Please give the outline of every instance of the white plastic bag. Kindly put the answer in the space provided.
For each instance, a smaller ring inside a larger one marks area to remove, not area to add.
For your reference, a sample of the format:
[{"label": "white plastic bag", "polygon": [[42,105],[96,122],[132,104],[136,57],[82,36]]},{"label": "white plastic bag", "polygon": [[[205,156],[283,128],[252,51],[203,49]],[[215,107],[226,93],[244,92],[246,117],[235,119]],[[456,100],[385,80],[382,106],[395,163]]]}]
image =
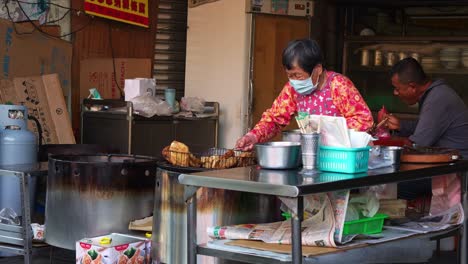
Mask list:
[{"label": "white plastic bag", "polygon": [[9,208],[2,208],[4,209],[0,210],[0,223],[11,225],[21,225],[20,220],[17,214],[13,209]]},{"label": "white plastic bag", "polygon": [[356,196],[351,197],[349,201],[348,208],[353,208],[362,214],[363,216],[368,217],[372,217],[378,212],[379,206],[380,204],[378,199],[374,192],[370,191],[369,191],[364,194]]},{"label": "white plastic bag", "polygon": [[372,139],[373,139],[371,135],[366,132],[363,132],[357,131],[353,129],[348,129],[350,139],[351,147],[354,148],[362,148],[367,146]]},{"label": "white plastic bag", "polygon": [[160,99],[147,94],[130,99],[133,104],[135,112],[140,115],[149,118],[155,115],[164,116],[168,116],[172,114],[172,109],[168,103]]},{"label": "white plastic bag", "polygon": [[46,239],[44,239],[45,231],[45,227],[46,226],[35,223],[33,223],[32,222],[31,227],[33,231],[33,240],[36,241],[42,242]]},{"label": "white plastic bag", "polygon": [[199,112],[199,113],[204,112],[205,102],[205,100],[201,98],[197,97],[182,97],[181,100],[180,106],[183,112],[184,111]]}]

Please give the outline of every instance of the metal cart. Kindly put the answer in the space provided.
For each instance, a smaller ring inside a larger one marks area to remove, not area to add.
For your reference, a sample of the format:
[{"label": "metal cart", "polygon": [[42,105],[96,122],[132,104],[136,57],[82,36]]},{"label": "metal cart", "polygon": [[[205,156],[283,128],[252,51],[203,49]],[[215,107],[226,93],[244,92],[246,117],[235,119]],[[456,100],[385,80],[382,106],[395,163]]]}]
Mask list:
[{"label": "metal cart", "polygon": [[0,177],[15,177],[19,179],[19,189],[21,200],[21,206],[22,214],[20,226],[5,224],[0,223],[0,251],[3,251],[24,256],[24,263],[28,264],[32,263],[32,242],[33,236],[31,226],[31,214],[29,186],[31,177],[45,177],[48,171],[48,167],[47,163],[38,163],[36,164],[32,164],[8,166],[4,166],[0,167]]},{"label": "metal cart", "polygon": [[[468,161],[459,161],[451,164],[404,164],[400,168],[392,167],[370,170],[364,175],[342,179],[318,180],[327,173],[317,171],[312,175],[303,174],[298,170],[278,170],[273,173],[268,173],[269,170],[263,170],[256,167],[248,167],[179,175],[179,182],[185,185],[185,198],[187,202],[187,218],[188,263],[193,264],[197,262],[197,254],[229,259],[252,263],[285,263],[272,258],[214,249],[205,245],[197,245],[196,229],[197,225],[197,203],[196,192],[201,187],[274,195],[293,198],[295,200],[296,214],[291,217],[292,235],[292,263],[299,263],[308,262],[307,258],[303,258],[302,252],[301,225],[304,210],[303,197],[308,194],[319,193],[397,182],[414,180],[452,173],[457,173],[462,181],[462,200],[463,208],[467,209],[466,178],[468,174]],[[459,249],[459,263],[467,264],[466,219],[462,228],[457,229],[461,238]]]},{"label": "metal cart", "polygon": [[82,107],[81,142],[84,144],[93,144],[113,146],[123,153],[160,157],[162,149],[174,140],[182,142],[189,146],[192,152],[202,152],[209,148],[218,146],[219,103],[215,102],[205,102],[204,118],[189,117],[157,116],[149,118],[144,117],[134,114],[132,103],[118,100],[96,100],[84,99]]}]

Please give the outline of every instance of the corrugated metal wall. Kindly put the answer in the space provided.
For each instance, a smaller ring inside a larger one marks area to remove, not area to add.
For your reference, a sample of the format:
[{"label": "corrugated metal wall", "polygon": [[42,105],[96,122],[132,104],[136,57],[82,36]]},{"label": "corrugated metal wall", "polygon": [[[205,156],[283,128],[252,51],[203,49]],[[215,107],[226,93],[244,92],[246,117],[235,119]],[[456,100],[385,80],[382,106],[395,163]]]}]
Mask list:
[{"label": "corrugated metal wall", "polygon": [[160,0],[158,7],[158,19],[155,44],[155,51],[154,76],[156,79],[158,89],[175,88],[177,92],[177,98],[184,96],[185,78],[186,41],[187,27],[187,0]]}]

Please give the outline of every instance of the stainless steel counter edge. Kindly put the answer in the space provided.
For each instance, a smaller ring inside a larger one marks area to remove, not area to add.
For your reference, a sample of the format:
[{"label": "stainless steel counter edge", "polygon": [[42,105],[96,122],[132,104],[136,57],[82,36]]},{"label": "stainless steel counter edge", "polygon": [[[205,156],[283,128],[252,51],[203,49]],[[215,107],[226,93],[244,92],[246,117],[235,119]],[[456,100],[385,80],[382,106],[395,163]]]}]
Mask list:
[{"label": "stainless steel counter edge", "polygon": [[[181,184],[186,185],[200,187],[214,188],[221,189],[226,189],[227,184],[229,186],[228,190],[247,192],[262,194],[275,195],[290,197],[297,197],[299,194],[299,190],[296,186],[286,185],[281,185],[258,182],[249,182],[246,185],[246,181],[241,180],[207,177],[196,175],[184,174],[180,174],[178,179]],[[199,184],[203,181],[203,185]]]}]

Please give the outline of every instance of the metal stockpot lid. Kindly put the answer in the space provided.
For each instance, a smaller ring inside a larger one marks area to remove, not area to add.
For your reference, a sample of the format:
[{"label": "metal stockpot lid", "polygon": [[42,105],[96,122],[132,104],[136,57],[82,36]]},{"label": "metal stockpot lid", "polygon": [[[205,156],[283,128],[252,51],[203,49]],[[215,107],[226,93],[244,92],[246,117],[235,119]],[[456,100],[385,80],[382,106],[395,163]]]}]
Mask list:
[{"label": "metal stockpot lid", "polygon": [[86,155],[73,155],[55,154],[57,155],[52,155],[48,158],[57,162],[72,162],[78,164],[92,164],[96,166],[109,166],[122,164],[123,165],[156,165],[157,159],[152,157],[146,156],[136,155],[114,154],[108,154]]}]

